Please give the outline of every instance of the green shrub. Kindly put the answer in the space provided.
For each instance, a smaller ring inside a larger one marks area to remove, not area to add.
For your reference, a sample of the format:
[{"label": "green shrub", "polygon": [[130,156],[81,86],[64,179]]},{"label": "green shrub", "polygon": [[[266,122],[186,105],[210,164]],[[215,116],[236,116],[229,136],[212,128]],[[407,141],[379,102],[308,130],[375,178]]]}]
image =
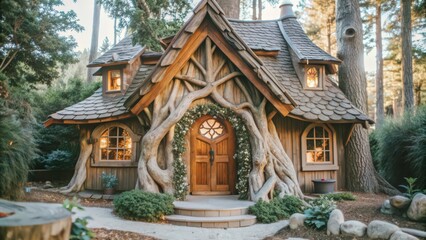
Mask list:
[{"label": "green shrub", "polygon": [[114,199],[114,210],[117,215],[124,218],[132,220],[139,220],[151,222],[155,222],[163,219],[164,215],[169,215],[174,213],[173,204],[174,199],[172,195],[146,192],[139,190],[131,190],[133,191],[124,192]]},{"label": "green shrub", "polygon": [[48,169],[71,169],[75,166],[75,162],[72,158],[72,153],[69,152],[64,150],[54,150],[44,158],[43,158],[42,162],[45,168]]},{"label": "green shrub", "polygon": [[418,193],[422,191],[420,189],[416,189],[415,187],[417,179],[415,178],[403,178],[406,180],[407,184],[408,185],[400,185],[398,186],[404,190],[404,191],[403,195],[411,199],[413,199],[413,197]]},{"label": "green shrub", "polygon": [[118,179],[116,175],[112,174],[108,174],[104,172],[102,172],[101,177],[103,187],[107,189],[109,188],[113,188],[118,185]]},{"label": "green shrub", "polygon": [[395,186],[405,183],[404,177],[410,177],[417,178],[416,186],[421,189],[426,188],[426,156],[426,106],[417,108],[416,114],[407,114],[399,119],[388,119],[382,127],[374,132],[374,136],[370,138],[377,147],[372,149],[373,158],[376,155],[376,166],[379,173],[390,183]]},{"label": "green shrub", "polygon": [[249,207],[249,212],[257,217],[257,220],[262,223],[271,223],[283,219],[290,217],[292,214],[303,211],[304,204],[300,199],[294,196],[286,196],[282,198],[277,197],[268,202],[262,201],[263,200],[258,201],[254,206]]},{"label": "green shrub", "polygon": [[352,201],[356,200],[356,198],[352,193],[348,192],[343,192],[345,193],[333,193],[325,194],[325,196],[332,200],[337,201]]},{"label": "green shrub", "polygon": [[305,217],[306,215],[305,224],[306,224],[319,230],[320,229],[324,228],[327,224],[331,211],[335,210],[336,209],[336,205],[334,201],[326,196],[323,195],[319,198],[311,201],[310,203],[311,207],[310,207],[304,211]]}]

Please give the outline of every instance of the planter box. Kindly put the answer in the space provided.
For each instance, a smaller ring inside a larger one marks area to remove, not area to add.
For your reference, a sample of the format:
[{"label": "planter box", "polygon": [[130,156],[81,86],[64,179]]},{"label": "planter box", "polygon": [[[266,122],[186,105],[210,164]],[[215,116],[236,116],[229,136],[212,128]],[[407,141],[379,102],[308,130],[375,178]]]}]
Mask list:
[{"label": "planter box", "polygon": [[334,185],[336,181],[335,179],[315,179],[311,181],[314,183],[314,192],[317,193],[323,194],[327,193],[331,193],[334,192]]}]

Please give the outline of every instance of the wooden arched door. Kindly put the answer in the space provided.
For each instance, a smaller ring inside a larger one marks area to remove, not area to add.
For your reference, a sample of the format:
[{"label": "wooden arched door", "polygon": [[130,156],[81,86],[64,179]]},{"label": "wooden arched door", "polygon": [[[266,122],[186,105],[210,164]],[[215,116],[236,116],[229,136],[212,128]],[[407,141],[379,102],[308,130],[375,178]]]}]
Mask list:
[{"label": "wooden arched door", "polygon": [[192,194],[197,195],[220,195],[233,194],[235,191],[235,179],[236,174],[233,156],[235,152],[235,141],[234,132],[231,125],[228,121],[216,118],[210,115],[206,115],[198,119],[194,124],[191,130],[191,170],[190,177]]}]

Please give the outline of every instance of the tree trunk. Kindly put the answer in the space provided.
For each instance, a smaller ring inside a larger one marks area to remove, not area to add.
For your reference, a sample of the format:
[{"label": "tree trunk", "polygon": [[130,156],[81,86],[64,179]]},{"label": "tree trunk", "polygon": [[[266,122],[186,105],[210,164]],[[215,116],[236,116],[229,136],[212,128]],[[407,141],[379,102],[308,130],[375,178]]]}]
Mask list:
[{"label": "tree trunk", "polygon": [[72,222],[71,213],[62,207],[36,203],[18,203],[2,200],[0,200],[0,239],[5,240],[25,239],[30,240],[68,240],[70,235]]},{"label": "tree trunk", "polygon": [[[365,75],[363,53],[363,41],[362,24],[358,0],[336,0],[336,22],[337,44],[338,48],[337,55],[343,62],[339,67],[339,86],[353,104],[364,112],[367,112],[366,76]],[[351,191],[376,192],[380,190],[388,191],[392,187],[379,177],[374,168],[371,156],[367,130],[363,128],[358,124],[355,128],[351,138],[345,149],[346,175],[347,188]]]},{"label": "tree trunk", "polygon": [[383,50],[382,43],[382,39],[381,16],[381,0],[376,0],[376,38],[376,95],[376,128],[380,128],[384,120],[384,106],[383,85],[383,59],[382,54]]},{"label": "tree trunk", "polygon": [[258,0],[258,20],[262,20],[262,14],[263,4],[262,0]]},{"label": "tree trunk", "polygon": [[[89,63],[93,61],[97,57],[98,47],[99,30],[100,24],[100,15],[101,5],[96,1],[98,0],[94,0],[94,10],[92,30],[92,35],[90,51],[89,58]],[[93,81],[93,77],[94,69],[89,67],[87,75],[87,79],[88,83]]]},{"label": "tree trunk", "polygon": [[217,3],[220,5],[224,12],[226,17],[229,18],[235,19],[239,19],[240,11],[240,0],[217,0]]},{"label": "tree trunk", "polygon": [[402,53],[401,51],[402,59],[401,63],[402,67],[403,91],[403,102],[404,112],[410,112],[414,106],[414,95],[413,91],[414,87],[413,85],[412,50],[412,42],[411,25],[412,27],[411,18],[411,0],[402,0],[401,3],[402,6],[401,11],[402,18],[401,19],[401,27]]},{"label": "tree trunk", "polygon": [[257,0],[252,0],[252,20],[257,20]]}]

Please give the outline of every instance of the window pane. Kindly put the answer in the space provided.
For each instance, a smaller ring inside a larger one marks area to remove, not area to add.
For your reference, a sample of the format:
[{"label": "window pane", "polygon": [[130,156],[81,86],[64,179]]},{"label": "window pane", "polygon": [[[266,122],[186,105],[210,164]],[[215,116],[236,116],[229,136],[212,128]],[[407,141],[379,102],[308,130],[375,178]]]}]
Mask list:
[{"label": "window pane", "polygon": [[108,72],[108,91],[117,91],[121,90],[121,74],[120,70],[113,70]]},{"label": "window pane", "polygon": [[323,128],[321,127],[315,127],[315,137],[318,138],[323,138]]},{"label": "window pane", "polygon": [[109,136],[117,136],[117,127],[114,127],[110,128],[110,131]]},{"label": "window pane", "polygon": [[329,141],[329,139],[325,139],[324,141],[324,145],[326,150],[330,150]]},{"label": "window pane", "polygon": [[314,150],[315,148],[314,144],[314,140],[307,140],[307,150]]},{"label": "window pane", "polygon": [[126,147],[125,143],[125,139],[123,138],[118,138],[118,148],[125,148]]},{"label": "window pane", "polygon": [[314,129],[312,129],[308,132],[307,137],[310,138],[314,138]]},{"label": "window pane", "polygon": [[315,154],[315,161],[318,162],[324,162],[324,152],[322,151],[316,151]]},{"label": "window pane", "polygon": [[325,160],[326,162],[330,162],[331,161],[330,157],[330,153],[331,152],[327,151],[325,153]]},{"label": "window pane", "polygon": [[109,151],[108,154],[108,160],[114,160],[118,159],[116,157],[116,151],[118,150],[112,149],[107,150]]},{"label": "window pane", "polygon": [[126,149],[125,152],[124,156],[124,160],[131,160],[131,157],[132,153],[131,149]]},{"label": "window pane", "polygon": [[220,122],[213,118],[211,118],[202,123],[199,129],[199,133],[205,137],[210,139],[214,139],[224,134],[224,128],[222,124]]},{"label": "window pane", "polygon": [[107,160],[107,153],[108,153],[107,149],[101,149],[101,160]]},{"label": "window pane", "polygon": [[315,140],[315,150],[323,150],[324,148],[324,142],[321,138],[321,140]]},{"label": "window pane", "polygon": [[109,139],[109,146],[108,144],[109,148],[116,148],[117,146],[117,138],[113,138],[115,137]]},{"label": "window pane", "polygon": [[306,160],[309,164],[310,163],[314,162],[314,153],[315,155],[314,151],[308,151],[306,154]]},{"label": "window pane", "polygon": [[324,128],[324,136],[327,138],[329,138],[329,135],[328,130],[327,132]]},{"label": "window pane", "polygon": [[121,149],[117,151],[117,160],[124,160],[124,150],[121,150]]},{"label": "window pane", "polygon": [[306,73],[306,83],[307,87],[312,88],[317,88],[319,85],[319,72],[317,68],[315,67],[309,67],[311,68],[307,68]]}]

